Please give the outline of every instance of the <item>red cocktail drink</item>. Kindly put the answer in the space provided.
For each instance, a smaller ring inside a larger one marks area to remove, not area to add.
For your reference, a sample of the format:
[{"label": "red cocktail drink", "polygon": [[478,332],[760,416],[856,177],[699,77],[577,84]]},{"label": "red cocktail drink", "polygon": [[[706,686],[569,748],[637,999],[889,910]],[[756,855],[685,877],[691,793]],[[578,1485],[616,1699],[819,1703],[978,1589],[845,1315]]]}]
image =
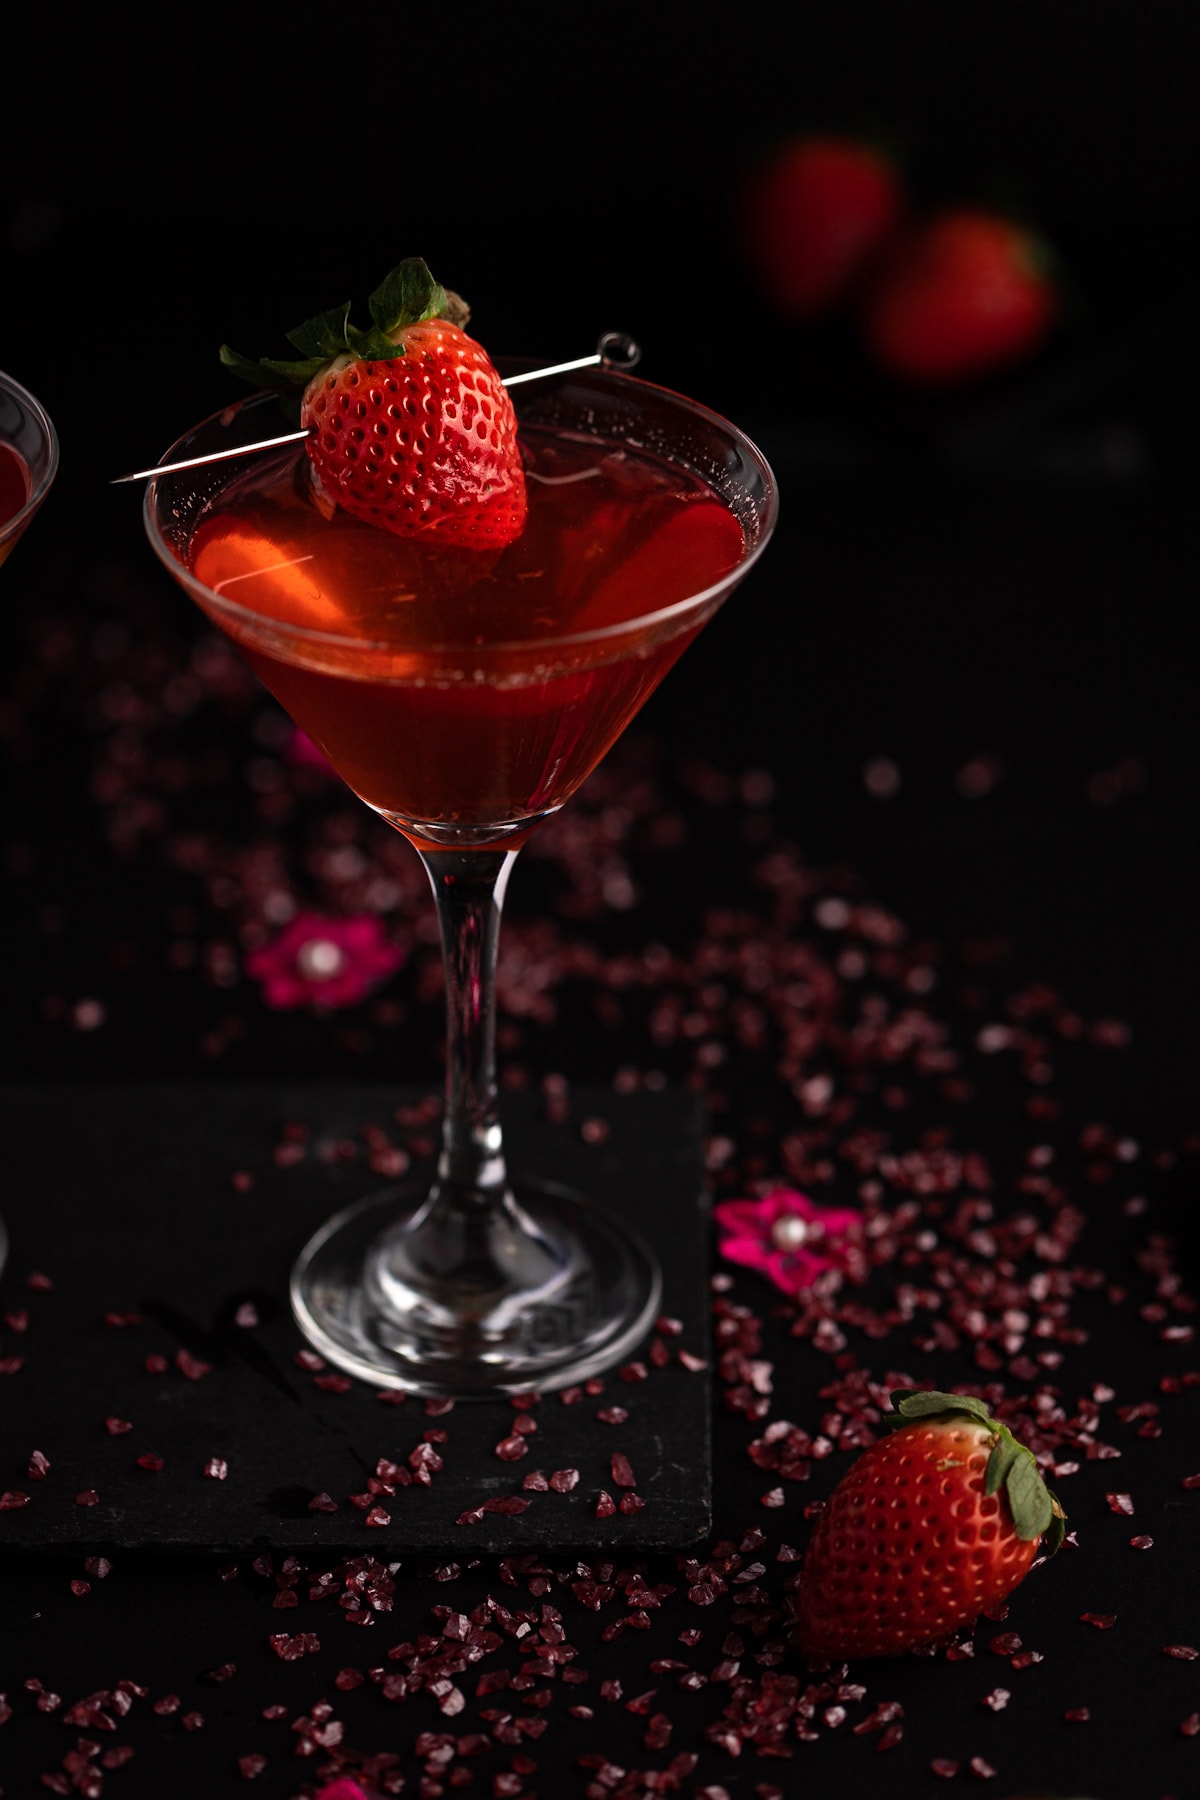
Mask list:
[{"label": "red cocktail drink", "polygon": [[651,456],[533,427],[521,434],[529,499],[528,523],[517,541],[495,554],[400,538],[339,513],[327,519],[315,505],[304,452],[287,454],[237,474],[198,522],[186,550],[187,566],[216,602],[210,609],[275,695],[363,799],[416,840],[516,847],[540,818],[560,807],[609,748],[713,610],[693,597],[718,592],[745,554],[745,533],[734,515],[696,475]]}]

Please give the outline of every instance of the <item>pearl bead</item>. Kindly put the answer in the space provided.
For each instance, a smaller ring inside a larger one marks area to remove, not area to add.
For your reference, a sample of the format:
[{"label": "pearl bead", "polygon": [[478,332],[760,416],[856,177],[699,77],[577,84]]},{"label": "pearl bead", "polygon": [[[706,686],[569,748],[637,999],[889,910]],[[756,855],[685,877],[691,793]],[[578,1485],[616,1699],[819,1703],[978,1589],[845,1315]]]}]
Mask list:
[{"label": "pearl bead", "polygon": [[340,973],[344,967],[345,957],[341,948],[330,939],[311,939],[302,946],[297,956],[297,968],[306,979],[317,981],[327,980]]},{"label": "pearl bead", "polygon": [[776,1249],[785,1252],[796,1251],[804,1245],[809,1237],[810,1229],[808,1222],[796,1214],[786,1214],[777,1218],[771,1226],[770,1234],[771,1240]]}]

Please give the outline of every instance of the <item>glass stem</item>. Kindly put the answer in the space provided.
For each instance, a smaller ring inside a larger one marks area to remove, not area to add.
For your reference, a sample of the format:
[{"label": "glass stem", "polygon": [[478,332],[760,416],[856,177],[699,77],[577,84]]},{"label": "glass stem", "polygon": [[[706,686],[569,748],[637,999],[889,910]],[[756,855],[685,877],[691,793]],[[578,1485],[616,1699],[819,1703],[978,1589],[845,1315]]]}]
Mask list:
[{"label": "glass stem", "polygon": [[489,1211],[504,1203],[509,1192],[499,1113],[495,1055],[496,977],[499,932],[504,894],[516,851],[421,850],[435,898],[442,940],[446,990],[446,1073],[442,1147],[438,1165],[437,1194],[442,1206]]}]

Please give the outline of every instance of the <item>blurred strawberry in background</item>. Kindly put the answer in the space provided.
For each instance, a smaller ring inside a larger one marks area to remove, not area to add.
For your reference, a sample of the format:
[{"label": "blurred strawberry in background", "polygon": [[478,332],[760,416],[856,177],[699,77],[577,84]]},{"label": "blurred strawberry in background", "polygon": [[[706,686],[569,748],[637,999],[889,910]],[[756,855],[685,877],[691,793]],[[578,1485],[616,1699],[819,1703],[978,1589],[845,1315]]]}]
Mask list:
[{"label": "blurred strawberry in background", "polygon": [[765,300],[782,318],[797,322],[815,319],[835,309],[845,299],[897,230],[905,209],[904,181],[891,156],[866,138],[810,133],[790,138],[751,168],[741,195],[741,224],[745,258]]},{"label": "blurred strawberry in background", "polygon": [[889,373],[919,384],[951,384],[1018,362],[1039,347],[1059,317],[1061,294],[1048,246],[1025,226],[998,212],[977,206],[941,210],[917,221],[889,251],[873,276],[859,315],[864,345],[875,362]]}]

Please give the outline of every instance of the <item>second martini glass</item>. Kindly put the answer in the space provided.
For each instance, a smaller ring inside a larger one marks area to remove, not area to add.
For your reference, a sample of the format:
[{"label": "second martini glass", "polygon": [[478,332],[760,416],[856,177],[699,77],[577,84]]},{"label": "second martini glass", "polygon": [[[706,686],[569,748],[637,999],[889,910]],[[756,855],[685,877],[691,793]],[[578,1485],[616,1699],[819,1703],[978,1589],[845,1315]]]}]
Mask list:
[{"label": "second martini glass", "polygon": [[[59,441],[52,422],[39,401],[12,377],[0,371],[0,565],[5,561],[42,505],[54,481],[59,465]],[[0,1271],[7,1258],[7,1231],[0,1217]]]},{"label": "second martini glass", "polygon": [[[454,1397],[554,1389],[586,1378],[627,1355],[654,1321],[662,1288],[658,1262],[641,1238],[581,1195],[540,1179],[510,1177],[503,1144],[495,1056],[495,975],[501,904],[518,848],[581,784],[683,651],[759,557],[773,529],[778,497],[769,464],[742,432],[701,405],[628,376],[596,369],[514,388],[531,504],[526,532],[496,560],[473,552],[410,553],[389,534],[313,507],[304,454],[293,447],[155,477],[146,492],[145,521],[151,544],[172,575],[231,640],[353,789],[407,837],[424,861],[438,909],[445,965],[447,1036],[442,1146],[432,1186],[391,1188],[338,1212],[305,1246],[291,1274],[292,1310],[309,1341],[333,1364],[374,1384]],[[188,432],[162,460],[210,457],[271,435],[271,399],[259,395]]]}]

